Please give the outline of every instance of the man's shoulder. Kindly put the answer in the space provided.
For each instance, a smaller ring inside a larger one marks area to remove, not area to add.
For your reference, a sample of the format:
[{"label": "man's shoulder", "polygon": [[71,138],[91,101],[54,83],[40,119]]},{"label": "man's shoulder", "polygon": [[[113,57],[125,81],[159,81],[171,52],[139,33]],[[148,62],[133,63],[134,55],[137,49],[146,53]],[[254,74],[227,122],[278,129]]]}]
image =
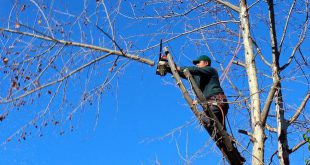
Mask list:
[{"label": "man's shoulder", "polygon": [[216,72],[218,71],[214,68],[210,66],[204,66],[206,67],[201,68],[205,70],[216,71]]}]

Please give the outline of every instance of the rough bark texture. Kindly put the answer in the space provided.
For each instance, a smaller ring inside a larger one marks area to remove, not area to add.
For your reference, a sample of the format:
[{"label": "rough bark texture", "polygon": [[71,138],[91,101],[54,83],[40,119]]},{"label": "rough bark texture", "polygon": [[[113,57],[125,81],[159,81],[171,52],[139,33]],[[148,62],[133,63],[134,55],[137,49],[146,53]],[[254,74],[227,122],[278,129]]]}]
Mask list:
[{"label": "rough bark texture", "polygon": [[256,68],[255,61],[255,57],[253,51],[253,44],[250,33],[249,14],[247,10],[247,4],[246,0],[240,0],[240,17],[243,42],[245,53],[246,65],[246,69],[248,78],[248,82],[250,91],[251,107],[251,121],[252,125],[254,142],[253,141],[252,158],[252,164],[254,165],[263,164],[264,160],[264,147],[265,135],[261,120],[260,103],[258,86]]}]

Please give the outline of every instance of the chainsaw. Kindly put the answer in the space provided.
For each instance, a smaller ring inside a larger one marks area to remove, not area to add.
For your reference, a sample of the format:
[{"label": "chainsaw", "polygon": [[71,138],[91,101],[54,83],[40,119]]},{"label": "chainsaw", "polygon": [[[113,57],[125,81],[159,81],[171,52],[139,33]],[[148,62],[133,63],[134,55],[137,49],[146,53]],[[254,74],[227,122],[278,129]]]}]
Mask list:
[{"label": "chainsaw", "polygon": [[168,70],[168,62],[166,54],[163,54],[162,51],[162,40],[161,38],[160,44],[159,57],[156,70],[156,75],[165,76],[167,74]]}]

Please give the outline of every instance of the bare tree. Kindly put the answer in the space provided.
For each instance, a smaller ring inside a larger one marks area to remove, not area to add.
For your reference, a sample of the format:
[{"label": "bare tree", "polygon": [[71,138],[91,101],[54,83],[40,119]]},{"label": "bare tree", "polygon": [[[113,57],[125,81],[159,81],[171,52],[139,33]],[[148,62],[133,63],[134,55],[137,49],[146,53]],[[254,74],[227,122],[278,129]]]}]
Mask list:
[{"label": "bare tree", "polygon": [[[158,52],[158,41],[163,37],[163,43],[169,45],[174,52],[177,63],[188,62],[197,55],[205,53],[213,58],[214,64],[222,73],[221,81],[230,100],[235,113],[231,112],[229,120],[237,120],[233,118],[239,113],[238,120],[248,121],[247,125],[234,125],[234,129],[249,137],[247,142],[236,141],[240,150],[248,151],[250,145],[253,151],[243,155],[254,164],[269,164],[273,162],[274,154],[278,155],[279,164],[290,164],[289,155],[307,143],[301,136],[309,129],[309,112],[305,111],[310,96],[309,89],[309,46],[308,28],[309,24],[309,1],[305,0],[291,2],[267,0],[248,1],[244,0],[234,1],[210,0],[206,1],[160,0],[149,0],[144,2],[119,0],[115,1],[96,0],[79,2],[75,4],[78,10],[73,10],[72,5],[55,0],[47,2],[41,0],[15,1],[5,10],[1,11],[1,73],[0,108],[6,110],[1,112],[0,121],[2,121],[16,109],[40,109],[40,111],[31,111],[34,117],[9,137],[7,142],[14,138],[25,139],[30,126],[41,129],[48,124],[70,123],[76,113],[85,107],[101,101],[102,94],[110,89],[116,81],[115,77],[121,77],[120,73],[125,72],[133,61],[153,66],[156,52]],[[277,143],[277,147],[268,147],[272,143]],[[274,153],[266,153],[266,146]],[[237,140],[244,138],[239,134]]]}]

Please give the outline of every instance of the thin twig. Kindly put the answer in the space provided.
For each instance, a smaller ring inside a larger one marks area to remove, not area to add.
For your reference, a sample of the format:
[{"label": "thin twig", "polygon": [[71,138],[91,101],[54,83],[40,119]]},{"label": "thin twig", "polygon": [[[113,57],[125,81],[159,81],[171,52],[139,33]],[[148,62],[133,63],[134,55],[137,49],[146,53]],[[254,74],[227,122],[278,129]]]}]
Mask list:
[{"label": "thin twig", "polygon": [[296,2],[296,0],[294,0],[291,7],[287,17],[286,20],[286,21],[282,35],[279,46],[279,52],[280,54],[282,49],[282,45],[283,43],[285,38],[288,25],[289,22],[292,14],[292,12],[295,6]]},{"label": "thin twig", "polygon": [[50,34],[54,39],[54,37],[51,26],[50,25],[48,20],[45,15],[43,11],[40,7],[34,0],[30,0],[30,2],[32,2],[38,9],[42,15],[48,27],[48,29],[50,33]]},{"label": "thin twig", "polygon": [[[202,26],[192,30],[188,31],[186,31],[177,35],[166,40],[162,40],[164,41],[161,43],[166,43],[182,36],[192,33],[208,28],[214,26],[221,24],[228,23],[238,23],[241,21],[232,20],[229,20],[225,21],[221,21],[217,22]],[[151,46],[145,49],[140,50],[137,52],[144,52],[155,47],[159,46],[161,44],[157,44],[152,46]]]},{"label": "thin twig", "polygon": [[28,91],[21,95],[20,96],[9,99],[4,99],[0,100],[0,104],[9,103],[14,101],[25,97],[35,92],[50,86],[63,81],[64,80],[68,78],[85,68],[111,55],[109,52],[108,54],[101,56],[78,68],[72,71],[65,76],[62,77],[56,80],[43,85],[36,88],[32,90]]}]

